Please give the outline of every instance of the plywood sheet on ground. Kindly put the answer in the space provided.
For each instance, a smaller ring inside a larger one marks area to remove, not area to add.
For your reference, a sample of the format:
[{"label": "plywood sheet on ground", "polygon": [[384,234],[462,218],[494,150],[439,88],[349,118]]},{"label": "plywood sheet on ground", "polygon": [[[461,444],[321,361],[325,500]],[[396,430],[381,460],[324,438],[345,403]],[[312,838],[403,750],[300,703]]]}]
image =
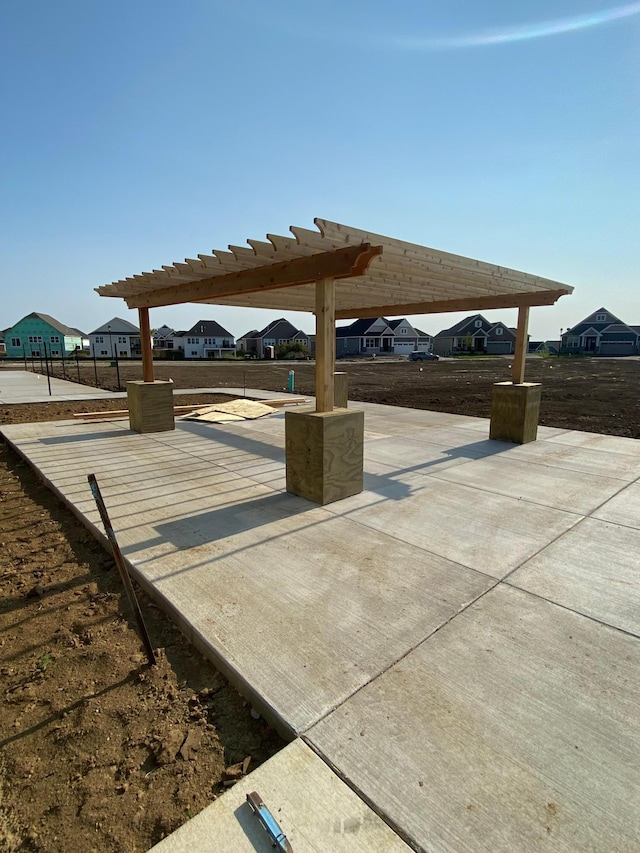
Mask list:
[{"label": "plywood sheet on ground", "polygon": [[212,423],[222,423],[236,421],[256,419],[275,412],[275,408],[256,401],[242,399],[201,407],[183,416],[183,419],[201,421]]}]

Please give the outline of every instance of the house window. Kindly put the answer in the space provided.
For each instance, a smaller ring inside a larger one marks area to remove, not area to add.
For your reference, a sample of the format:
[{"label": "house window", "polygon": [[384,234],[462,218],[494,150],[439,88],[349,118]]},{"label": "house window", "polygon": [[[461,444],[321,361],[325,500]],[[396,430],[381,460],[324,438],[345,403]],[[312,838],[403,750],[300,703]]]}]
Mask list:
[{"label": "house window", "polygon": [[197,356],[198,354],[198,352],[194,350],[193,350],[190,352],[191,356]]},{"label": "house window", "polygon": [[498,335],[502,335],[503,333],[503,328],[501,327],[497,327],[495,330],[495,334]]},{"label": "house window", "polygon": [[53,343],[59,344],[60,342],[59,336],[50,336],[50,341],[53,345]]},{"label": "house window", "polygon": [[566,344],[568,348],[578,348],[580,343],[580,338],[577,336],[569,336],[566,340]]},{"label": "house window", "polygon": [[377,338],[366,338],[365,341],[365,348],[378,348],[379,346],[379,342]]},{"label": "house window", "polygon": [[108,354],[107,350],[101,350],[100,354],[103,356],[107,356]]},{"label": "house window", "polygon": [[271,338],[265,338],[264,343],[265,346],[275,346],[276,340]]},{"label": "house window", "polygon": [[98,344],[103,344],[104,342],[104,337],[102,336],[95,336],[95,343]]},{"label": "house window", "polygon": [[51,355],[54,356],[58,356],[60,355],[60,351],[57,349],[52,349],[51,351]]},{"label": "house window", "polygon": [[37,343],[42,342],[42,337],[40,336],[29,336],[29,343]]},{"label": "house window", "polygon": [[598,313],[600,314],[596,314],[596,322],[605,322],[606,320],[607,315],[604,313]]},{"label": "house window", "polygon": [[481,328],[482,326],[482,320],[478,319],[476,319],[475,322],[475,327],[477,328]]},{"label": "house window", "polygon": [[401,328],[400,330],[401,334],[406,335],[407,333],[407,329],[405,328]]},{"label": "house window", "polygon": [[12,338],[11,341],[11,346],[14,347],[18,347],[22,346],[20,338]]},{"label": "house window", "polygon": [[118,339],[118,343],[121,344],[126,344],[127,342],[127,337],[123,336],[119,336]]},{"label": "house window", "polygon": [[282,339],[278,339],[278,344],[280,345],[284,344],[288,342],[288,339],[284,338]]}]

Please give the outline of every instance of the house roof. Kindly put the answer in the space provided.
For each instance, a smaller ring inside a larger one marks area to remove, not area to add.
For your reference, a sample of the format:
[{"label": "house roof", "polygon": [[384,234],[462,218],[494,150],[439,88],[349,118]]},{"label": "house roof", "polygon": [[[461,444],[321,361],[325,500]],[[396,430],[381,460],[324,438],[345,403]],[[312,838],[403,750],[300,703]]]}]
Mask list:
[{"label": "house roof", "polygon": [[8,331],[18,325],[18,323],[31,318],[37,318],[46,323],[64,336],[75,337],[82,336],[82,333],[78,330],[64,324],[47,314],[39,312],[32,312],[24,317],[13,326],[5,331]]},{"label": "house roof", "polygon": [[[388,321],[383,318],[365,318],[356,320],[347,326],[336,327],[336,336],[340,338],[355,337],[360,337],[369,333],[372,327],[380,320],[388,325]],[[380,331],[376,331],[375,334],[385,333],[382,327]]]},{"label": "house roof", "polygon": [[336,280],[336,319],[371,317],[549,304],[573,290],[570,286],[519,271],[436,250],[322,219],[315,219],[316,231],[291,226],[292,237],[267,234],[268,242],[248,240],[249,247],[229,246],[229,252],[219,250],[96,288],[100,296],[124,298],[129,307],[150,307],[191,302],[285,310],[315,311],[315,282],[327,278]]},{"label": "house roof", "polygon": [[435,338],[455,336],[464,332],[468,325],[478,319],[483,320],[483,325],[488,328],[492,325],[480,314],[473,314],[475,315],[468,316],[459,321],[448,329],[443,330],[436,334]]},{"label": "house roof", "polygon": [[139,335],[140,331],[138,328],[129,322],[119,317],[113,317],[111,320],[94,330],[90,335],[101,334],[105,334],[134,335]]},{"label": "house roof", "polygon": [[215,320],[200,320],[189,330],[187,334],[192,335],[201,335],[215,337],[213,336],[232,338],[233,336]]}]

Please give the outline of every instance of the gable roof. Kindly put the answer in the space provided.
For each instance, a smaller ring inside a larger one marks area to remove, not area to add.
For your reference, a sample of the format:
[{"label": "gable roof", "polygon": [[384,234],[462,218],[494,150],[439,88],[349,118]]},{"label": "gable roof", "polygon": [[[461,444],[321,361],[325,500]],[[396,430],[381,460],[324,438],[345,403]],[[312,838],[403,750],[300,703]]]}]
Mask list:
[{"label": "gable roof", "polygon": [[89,335],[102,334],[139,335],[140,331],[136,326],[121,318],[115,317],[92,332]]},{"label": "gable roof", "polygon": [[40,312],[32,312],[24,317],[10,328],[13,328],[25,320],[33,318],[39,319],[53,328],[61,334],[65,336],[74,337],[82,336],[82,334],[77,330],[62,323],[51,316]]},{"label": "gable roof", "polygon": [[[603,307],[593,312],[578,323],[567,329],[563,334],[563,338],[567,335],[577,336],[583,334],[590,329],[597,333],[602,331],[609,326],[613,324],[620,324],[624,325],[621,319]],[[605,320],[597,320],[596,317],[603,314],[607,316]]]},{"label": "gable roof", "polygon": [[480,314],[475,314],[466,317],[459,321],[451,327],[436,334],[435,338],[455,336],[462,334],[466,329],[468,325],[478,319],[482,320],[484,326],[486,326],[488,330],[492,325]]},{"label": "gable roof", "polygon": [[[381,321],[388,326],[388,321],[384,318],[366,318],[362,319],[358,319],[349,325],[336,328],[336,334],[338,338],[355,337],[360,337],[369,333],[373,326]],[[371,332],[371,334],[384,334],[385,330],[381,328],[380,332]]]},{"label": "gable roof", "polygon": [[247,339],[251,339],[259,337],[260,332],[256,329],[253,329],[245,334],[240,336],[238,340]]},{"label": "gable roof", "polygon": [[274,336],[285,338],[293,338],[300,330],[284,318],[280,318],[271,322],[262,330],[257,333],[254,337],[261,338]]},{"label": "gable roof", "polygon": [[232,338],[233,336],[215,320],[200,320],[186,333],[189,335],[212,336]]}]

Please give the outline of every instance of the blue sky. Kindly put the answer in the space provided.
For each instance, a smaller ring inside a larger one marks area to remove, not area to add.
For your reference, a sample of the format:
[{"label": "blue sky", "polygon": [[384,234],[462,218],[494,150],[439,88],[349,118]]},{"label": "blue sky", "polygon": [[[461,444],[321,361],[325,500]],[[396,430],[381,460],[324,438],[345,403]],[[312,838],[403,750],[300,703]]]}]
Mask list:
[{"label": "blue sky", "polygon": [[[60,0],[56,3],[4,0],[0,12],[3,130],[0,136],[0,329],[36,309],[89,332],[116,314],[138,322],[122,301],[99,298],[92,288],[139,272],[272,233],[287,233],[290,224],[312,227],[314,215],[573,284],[577,291],[552,307],[532,310],[530,332],[549,339],[603,304],[628,322],[640,324],[639,175],[640,3],[605,4],[604,0],[422,0],[315,2],[287,0],[133,0]],[[273,318],[268,312],[190,305],[151,311],[151,324],[187,328],[201,318],[216,318],[236,336]],[[417,325],[433,334],[461,317],[456,314],[416,317]],[[312,316],[292,313],[289,318],[311,331]],[[514,310],[486,314],[513,324]]]}]

